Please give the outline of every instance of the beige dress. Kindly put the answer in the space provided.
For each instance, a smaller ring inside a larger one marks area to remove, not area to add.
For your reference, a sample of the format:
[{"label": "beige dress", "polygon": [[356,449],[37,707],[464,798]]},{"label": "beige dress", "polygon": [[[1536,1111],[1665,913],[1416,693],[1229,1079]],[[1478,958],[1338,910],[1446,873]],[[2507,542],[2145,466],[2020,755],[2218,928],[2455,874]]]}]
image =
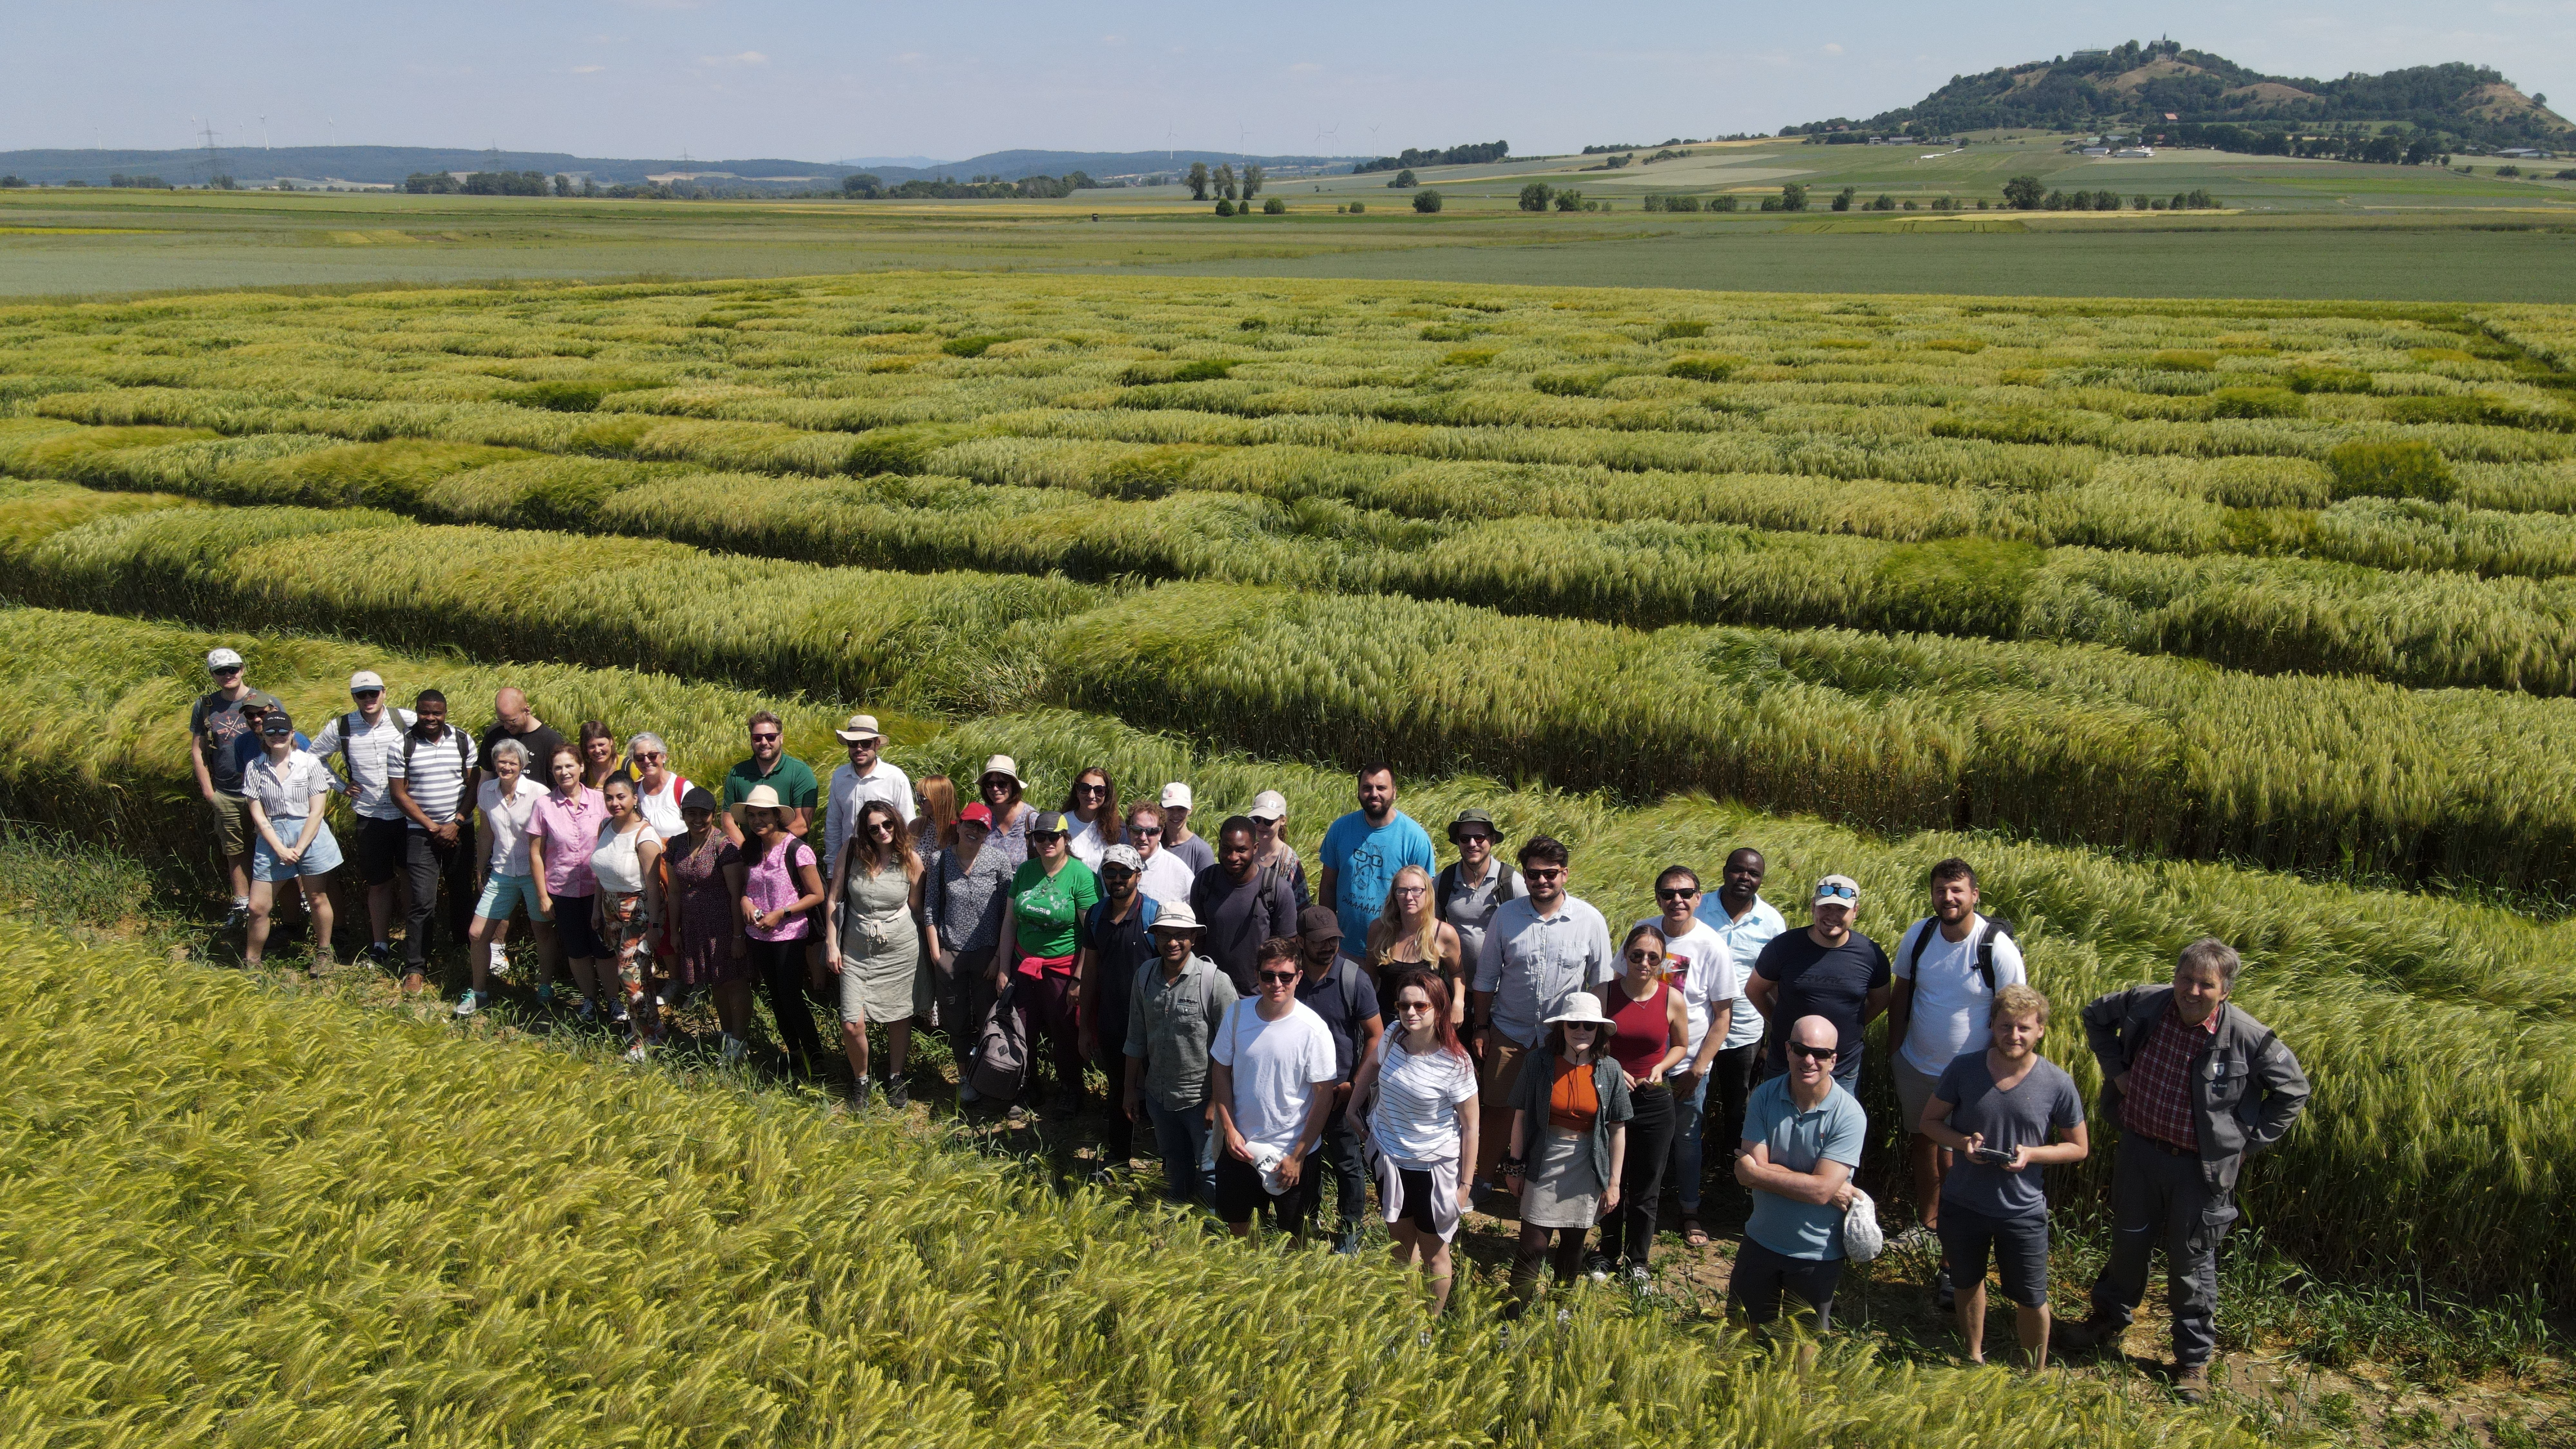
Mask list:
[{"label": "beige dress", "polygon": [[874,875],[862,874],[854,855],[845,881],[841,917],[840,1005],[843,1023],[886,1023],[909,1018],[914,1013],[916,970],[920,955],[919,933],[909,907],[911,884],[901,864],[893,861]]}]

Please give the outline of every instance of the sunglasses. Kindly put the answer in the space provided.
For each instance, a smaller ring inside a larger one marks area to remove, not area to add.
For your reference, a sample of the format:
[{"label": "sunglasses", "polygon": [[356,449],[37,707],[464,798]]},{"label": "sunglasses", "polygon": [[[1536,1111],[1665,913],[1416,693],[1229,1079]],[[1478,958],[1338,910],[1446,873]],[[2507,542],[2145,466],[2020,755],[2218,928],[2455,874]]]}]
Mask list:
[{"label": "sunglasses", "polygon": [[1292,972],[1265,971],[1258,973],[1258,980],[1264,984],[1291,984],[1299,980],[1299,973]]},{"label": "sunglasses", "polygon": [[637,752],[634,758],[642,762],[663,762],[668,756],[663,752]]},{"label": "sunglasses", "polygon": [[1428,1002],[1405,1001],[1399,1003],[1398,1008],[1399,1013],[1407,1014],[1432,1011],[1433,1007]]},{"label": "sunglasses", "polygon": [[1786,1048],[1790,1054],[1818,1061],[1829,1060],[1838,1056],[1838,1049],[1831,1047],[1819,1047],[1793,1043]]},{"label": "sunglasses", "polygon": [[1598,1024],[1590,1022],[1569,1022],[1563,1024],[1565,1030],[1572,1033],[1577,1031],[1591,1033],[1598,1031]]},{"label": "sunglasses", "polygon": [[1026,836],[1030,841],[1040,843],[1061,841],[1067,838],[1064,833],[1056,832],[1038,832],[1032,831]]},{"label": "sunglasses", "polygon": [[1097,784],[1079,784],[1074,787],[1074,793],[1087,796],[1096,795],[1105,795],[1108,791],[1108,786]]},{"label": "sunglasses", "polygon": [[1818,901],[1834,900],[1857,901],[1857,891],[1854,887],[1842,885],[1825,885],[1817,888],[1815,896]]},{"label": "sunglasses", "polygon": [[1564,867],[1541,867],[1537,868],[1523,868],[1523,876],[1529,880],[1554,880],[1562,878],[1566,873]]},{"label": "sunglasses", "polygon": [[1693,898],[1701,893],[1697,888],[1688,888],[1684,889],[1657,889],[1656,898],[1660,900],[1677,900]]},{"label": "sunglasses", "polygon": [[892,834],[897,830],[894,822],[881,819],[872,823],[870,827],[871,831]]},{"label": "sunglasses", "polygon": [[218,666],[210,672],[217,677],[229,675],[237,675],[243,672],[243,666]]},{"label": "sunglasses", "polygon": [[380,689],[354,689],[350,691],[353,698],[363,700],[380,697],[384,692]]},{"label": "sunglasses", "polygon": [[1627,951],[1624,958],[1631,964],[1655,964],[1663,959],[1662,953],[1644,949]]},{"label": "sunglasses", "polygon": [[1159,837],[1164,833],[1163,828],[1159,826],[1129,825],[1128,834],[1140,837]]},{"label": "sunglasses", "polygon": [[781,739],[781,735],[776,732],[768,732],[764,733],[754,732],[750,737],[753,743],[760,743],[775,742]]}]

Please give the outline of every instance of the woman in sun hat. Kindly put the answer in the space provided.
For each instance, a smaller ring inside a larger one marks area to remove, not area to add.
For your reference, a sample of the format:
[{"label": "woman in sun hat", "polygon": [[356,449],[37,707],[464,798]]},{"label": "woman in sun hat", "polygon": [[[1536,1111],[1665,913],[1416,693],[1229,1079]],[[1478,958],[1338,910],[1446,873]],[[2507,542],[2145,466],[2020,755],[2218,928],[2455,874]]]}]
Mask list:
[{"label": "woman in sun hat", "polygon": [[259,966],[270,931],[276,884],[296,879],[310,915],[312,928],[312,973],[318,976],[337,964],[332,943],[334,921],[327,876],[342,863],[341,853],[323,815],[340,782],[314,755],[297,747],[295,727],[284,709],[269,709],[258,719],[260,750],[242,769],[243,793],[255,835],[244,965]]},{"label": "woman in sun hat", "polygon": [[825,888],[813,849],[789,829],[789,808],[773,786],[754,785],[740,802],[745,840],[740,849],[743,879],[739,908],[753,965],[764,985],[792,1067],[809,1080],[821,1072],[822,1041],[806,999],[805,941],[812,929],[810,914],[825,899]]},{"label": "woman in sun hat", "polygon": [[1554,1237],[1553,1268],[1559,1282],[1570,1282],[1581,1267],[1586,1235],[1604,1212],[1616,1209],[1624,1163],[1626,1123],[1634,1111],[1619,1063],[1604,1049],[1612,1023],[1594,994],[1574,991],[1548,1019],[1548,1039],[1526,1059],[1514,1087],[1512,1139],[1500,1169],[1507,1182],[1519,1178],[1521,1232],[1511,1276],[1515,1294],[1514,1315],[1536,1297],[1538,1271]]},{"label": "woman in sun hat", "polygon": [[991,817],[990,835],[985,848],[998,851],[1012,869],[1028,858],[1028,821],[1038,812],[1023,799],[1028,786],[1013,758],[1004,754],[989,757],[978,777],[977,797]]}]

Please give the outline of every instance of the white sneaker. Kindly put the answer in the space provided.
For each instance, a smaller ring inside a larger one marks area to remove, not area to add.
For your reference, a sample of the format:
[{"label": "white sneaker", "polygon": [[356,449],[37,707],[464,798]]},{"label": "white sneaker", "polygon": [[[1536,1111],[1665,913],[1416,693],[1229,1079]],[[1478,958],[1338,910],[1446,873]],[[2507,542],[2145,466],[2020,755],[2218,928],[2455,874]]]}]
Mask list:
[{"label": "white sneaker", "polygon": [[641,1064],[649,1061],[650,1055],[647,1048],[641,1042],[631,1046],[625,1054],[625,1058],[628,1062]]},{"label": "white sneaker", "polygon": [[470,988],[463,992],[453,1011],[454,1016],[461,1018],[476,1014],[480,1006],[478,993]]}]

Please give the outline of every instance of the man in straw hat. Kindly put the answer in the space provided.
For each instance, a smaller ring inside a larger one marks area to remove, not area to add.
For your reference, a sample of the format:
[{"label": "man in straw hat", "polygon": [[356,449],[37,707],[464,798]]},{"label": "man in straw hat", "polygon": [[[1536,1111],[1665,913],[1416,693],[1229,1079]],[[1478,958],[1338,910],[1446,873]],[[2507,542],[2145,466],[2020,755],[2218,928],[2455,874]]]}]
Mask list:
[{"label": "man in straw hat", "polygon": [[854,714],[834,733],[847,746],[847,763],[834,769],[825,798],[824,860],[836,863],[862,808],[869,800],[881,801],[892,807],[908,827],[916,819],[916,804],[911,782],[905,771],[880,756],[887,741],[874,715]]}]

